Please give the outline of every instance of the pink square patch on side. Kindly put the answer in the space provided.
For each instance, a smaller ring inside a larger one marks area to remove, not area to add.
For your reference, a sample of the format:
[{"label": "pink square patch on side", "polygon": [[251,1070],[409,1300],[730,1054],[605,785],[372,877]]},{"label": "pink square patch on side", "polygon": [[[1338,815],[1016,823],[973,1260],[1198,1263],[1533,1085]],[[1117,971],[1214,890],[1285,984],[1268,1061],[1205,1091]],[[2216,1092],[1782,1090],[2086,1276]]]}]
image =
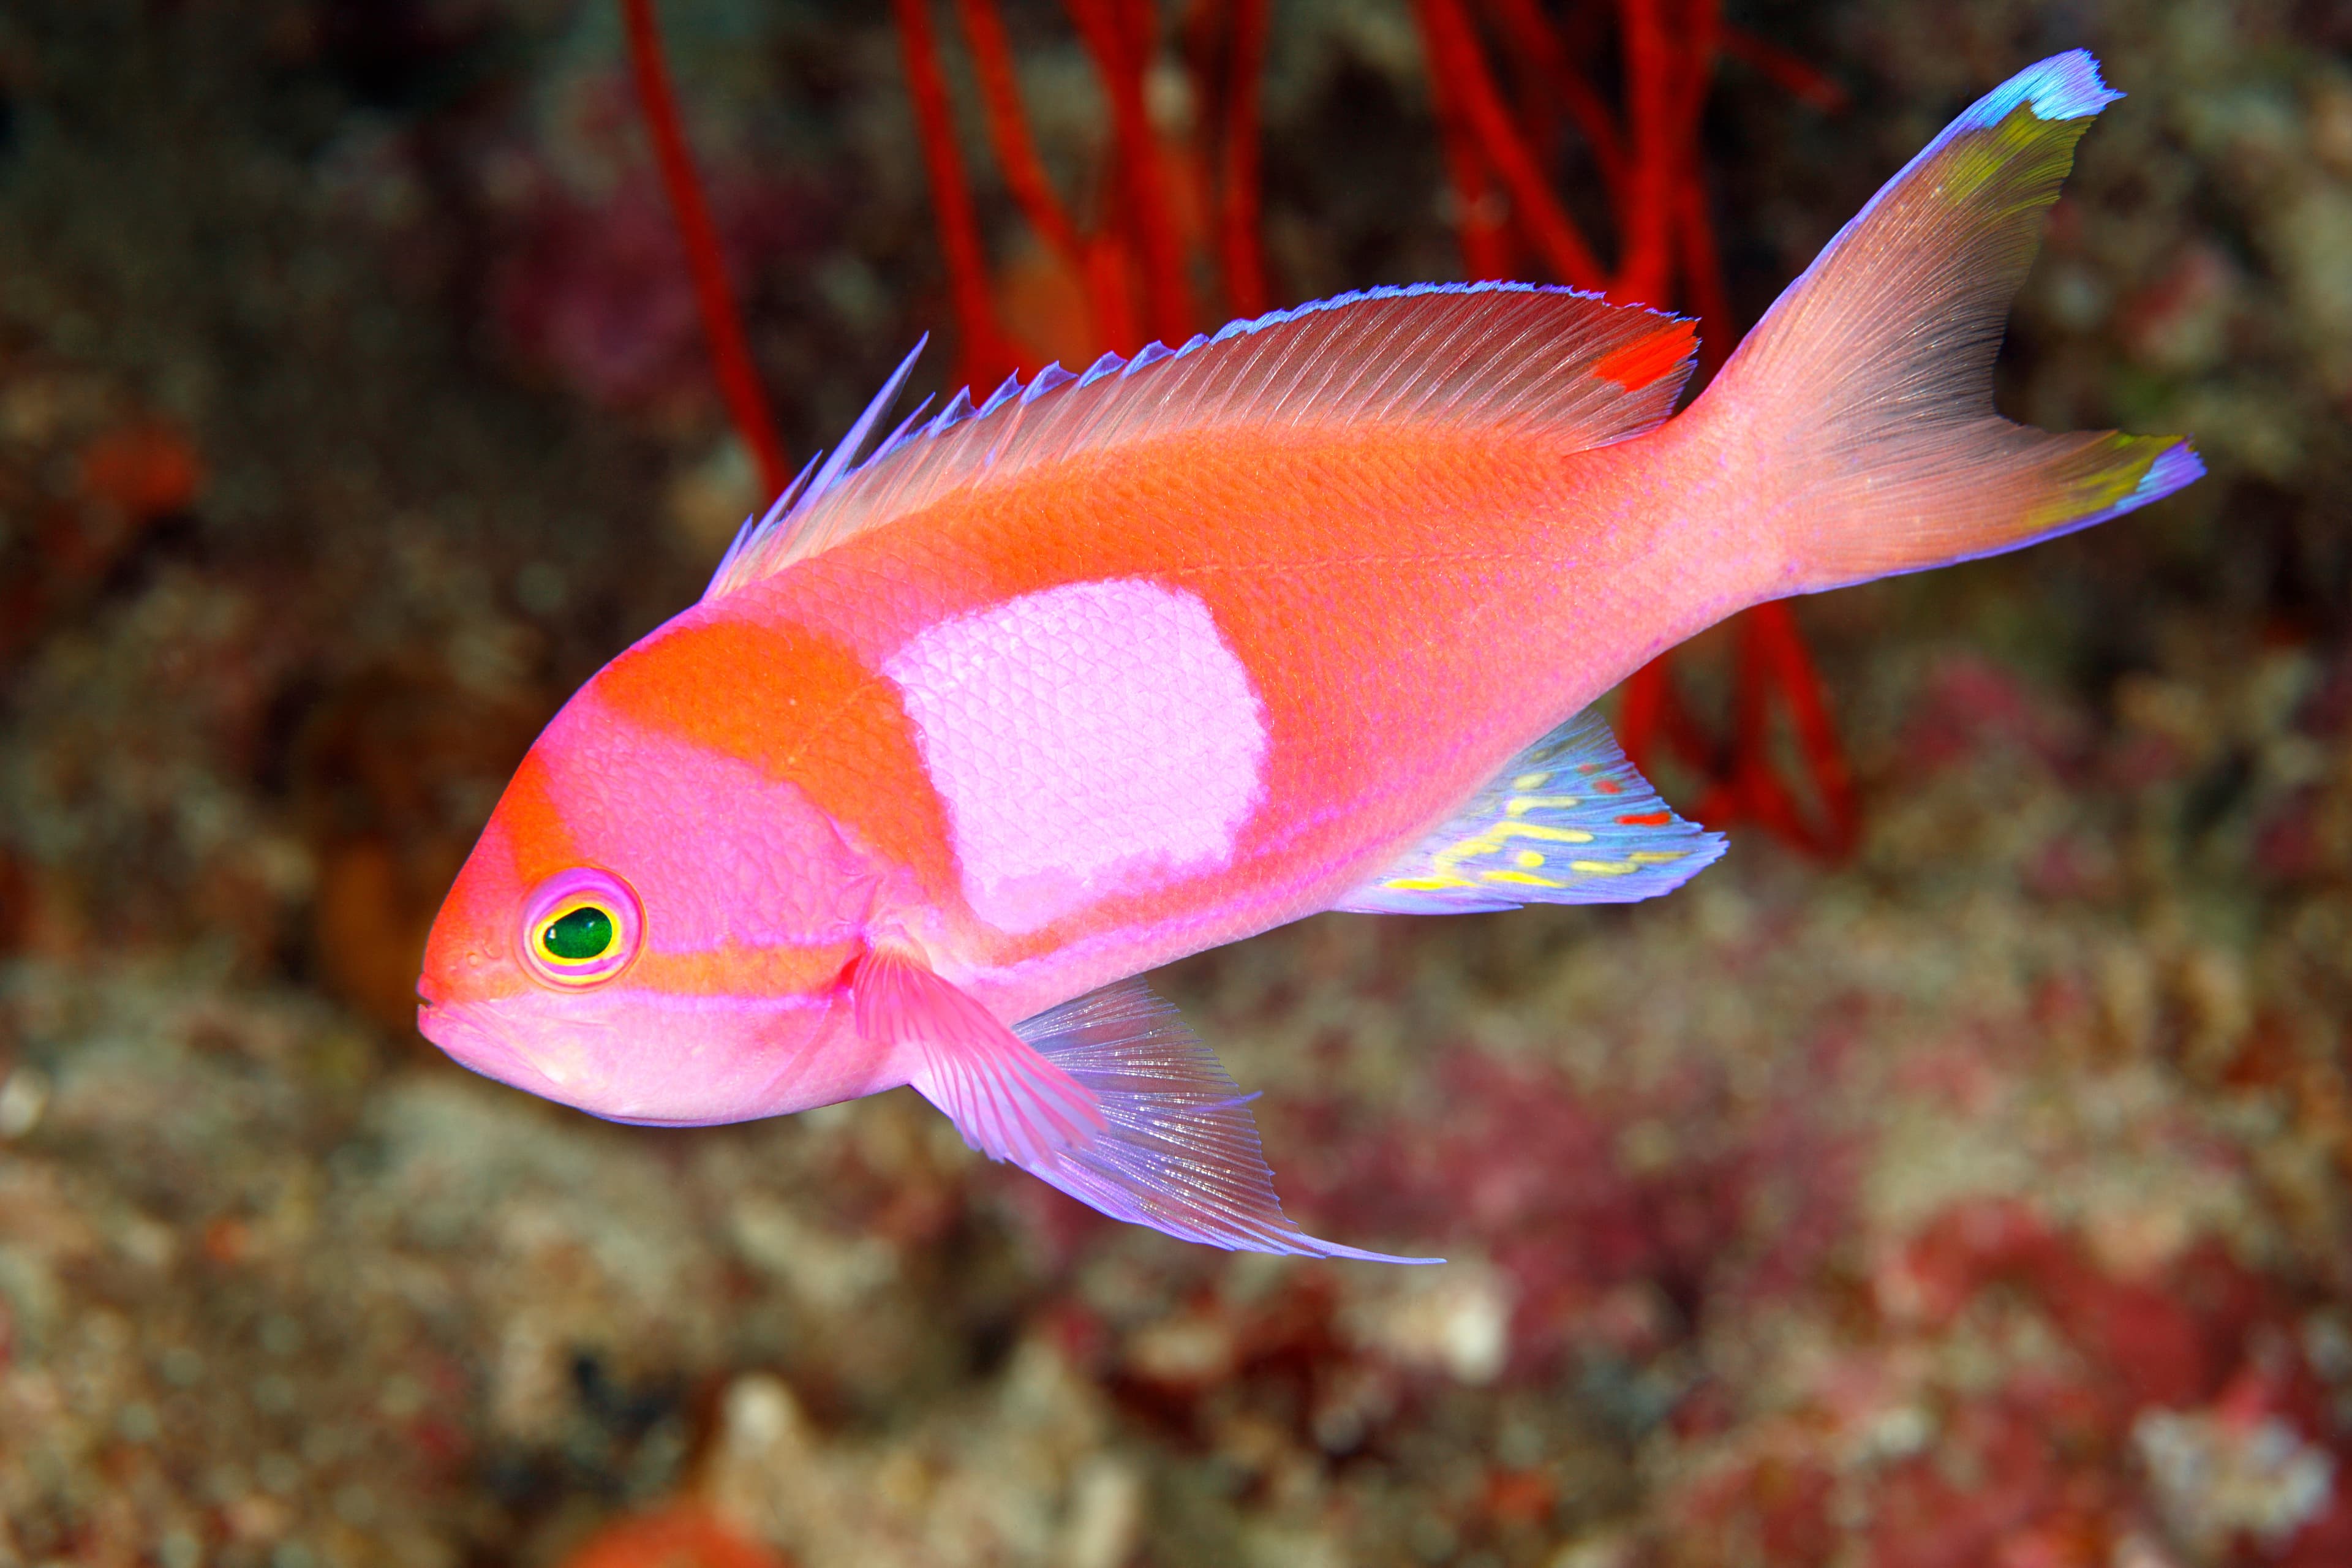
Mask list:
[{"label": "pink square patch on side", "polygon": [[925,628],[884,662],[882,672],[898,687],[929,773],[948,813],[967,899],[977,915],[1006,931],[1034,931],[1104,896],[1226,863],[1238,832],[1262,796],[1267,731],[1264,708],[1247,674],[1198,596],[1140,579],[1118,579],[1051,588]]}]

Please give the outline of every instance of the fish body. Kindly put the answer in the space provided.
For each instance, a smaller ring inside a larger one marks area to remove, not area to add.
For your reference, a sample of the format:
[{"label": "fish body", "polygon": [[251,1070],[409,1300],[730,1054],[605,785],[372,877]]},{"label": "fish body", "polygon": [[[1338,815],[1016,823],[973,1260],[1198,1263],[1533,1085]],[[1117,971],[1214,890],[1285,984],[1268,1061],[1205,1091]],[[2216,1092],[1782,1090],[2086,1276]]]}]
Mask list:
[{"label": "fish body", "polygon": [[615,1120],[695,1124],[771,1115],[914,1084],[970,1141],[1118,1216],[1221,1247],[1372,1258],[1302,1234],[1280,1213],[1243,1097],[1201,1043],[1131,978],[1158,964],[1328,909],[1431,913],[1648,897],[1679,884],[1722,848],[1665,807],[1582,710],[1654,654],[1752,603],[2016,547],[2146,504],[2200,471],[2184,442],[2105,434],[2048,437],[1991,414],[1989,371],[2005,306],[2087,119],[2112,98],[2080,52],[2037,65],[1973,107],[1851,223],[1682,416],[1668,418],[1696,349],[1690,322],[1558,289],[1476,285],[1374,290],[1235,324],[1214,336],[956,402],[858,458],[908,371],[903,365],[837,452],[740,537],[704,600],[618,657],[574,696],[532,748],[453,889],[428,945],[419,1026],[464,1064]]},{"label": "fish body", "polygon": [[[1719,549],[1687,508],[1718,504],[1720,492],[1669,481],[1700,439],[1590,449],[1480,430],[1439,437],[1373,427],[1181,437],[1043,466],[998,491],[959,494],[688,613],[615,663],[585,694],[601,723],[638,724],[795,777],[850,833],[910,878],[892,907],[954,981],[1007,1016],[1022,1018],[1106,983],[1328,907],[1528,743],[1657,651],[1754,598],[1776,565],[1769,548]],[[766,675],[818,647],[854,684],[817,720],[807,689]],[[808,748],[815,723],[852,724],[871,741],[856,748]],[[713,689],[749,671],[722,704],[680,699]],[[884,788],[867,771],[883,753],[896,759]]]}]

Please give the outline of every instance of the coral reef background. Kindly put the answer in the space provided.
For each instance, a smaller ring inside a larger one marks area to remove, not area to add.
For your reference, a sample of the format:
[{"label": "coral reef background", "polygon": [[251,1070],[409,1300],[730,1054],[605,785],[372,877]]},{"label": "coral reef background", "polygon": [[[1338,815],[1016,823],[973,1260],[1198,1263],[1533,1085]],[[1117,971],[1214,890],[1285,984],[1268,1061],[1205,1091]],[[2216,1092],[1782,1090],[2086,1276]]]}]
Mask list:
[{"label": "coral reef background", "polygon": [[[1289,1207],[1310,1230],[1455,1259],[1415,1272],[1226,1257],[1110,1224],[973,1155],[909,1093],[771,1122],[685,1133],[610,1126],[464,1074],[413,1035],[409,994],[422,931],[515,758],[558,701],[610,654],[693,597],[758,485],[713,392],[678,245],[640,138],[614,8],[597,0],[18,0],[0,15],[0,1563],[227,1565],[929,1563],[2121,1568],[2352,1563],[2352,10],[2326,0],[1735,4],[1729,15],[1847,90],[1832,113],[1728,63],[1706,103],[1707,188],[1740,324],[1958,108],[2033,58],[2086,44],[2129,94],[2088,136],[2004,353],[2003,405],[2036,424],[2193,431],[2214,476],[2164,508],[2026,553],[1801,605],[1853,763],[1863,838],[1835,865],[1749,832],[1692,889],[1652,906],[1432,921],[1326,917],[1183,963],[1160,978],[1259,1104]],[[784,0],[667,0],[671,63],[769,395],[795,456],[834,437],[918,331],[949,321],[931,208],[891,19],[881,7]],[[1396,0],[1287,0],[1274,8],[1265,82],[1264,244],[1278,301],[1460,271],[1413,14]],[[1043,155],[1080,201],[1104,157],[1106,106],[1058,10],[1003,8]],[[1026,249],[1004,190],[979,184],[1006,321],[1048,349],[1075,335],[1069,283]],[[1721,700],[1727,646],[1696,650],[1696,700]]]}]

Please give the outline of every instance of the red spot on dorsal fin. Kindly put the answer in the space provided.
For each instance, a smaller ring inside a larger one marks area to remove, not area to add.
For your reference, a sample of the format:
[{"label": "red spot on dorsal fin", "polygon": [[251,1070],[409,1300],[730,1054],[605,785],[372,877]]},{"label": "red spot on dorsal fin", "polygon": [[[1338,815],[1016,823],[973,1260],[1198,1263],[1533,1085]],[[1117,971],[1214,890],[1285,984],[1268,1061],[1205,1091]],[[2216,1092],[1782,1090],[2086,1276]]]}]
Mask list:
[{"label": "red spot on dorsal fin", "polygon": [[1615,820],[1621,825],[1633,826],[1664,826],[1674,820],[1671,811],[1660,810],[1654,812],[1619,815]]},{"label": "red spot on dorsal fin", "polygon": [[1696,352],[1696,321],[1661,317],[1656,330],[1608,353],[1594,363],[1593,374],[1615,383],[1630,393],[1644,389],[1685,363]]},{"label": "red spot on dorsal fin", "polygon": [[1603,778],[1595,781],[1593,787],[1597,793],[1604,795],[1616,795],[1623,792],[1623,785],[1616,779]]}]

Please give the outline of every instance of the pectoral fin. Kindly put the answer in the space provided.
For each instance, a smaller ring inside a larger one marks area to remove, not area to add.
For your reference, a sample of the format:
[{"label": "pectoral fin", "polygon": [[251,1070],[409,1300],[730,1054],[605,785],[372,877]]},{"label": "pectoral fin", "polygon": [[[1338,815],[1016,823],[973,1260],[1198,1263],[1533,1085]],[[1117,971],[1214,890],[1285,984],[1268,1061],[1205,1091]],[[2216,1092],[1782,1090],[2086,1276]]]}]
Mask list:
[{"label": "pectoral fin", "polygon": [[1265,1163],[1249,1101],[1175,1011],[1138,981],[1115,984],[1019,1024],[1015,1030],[1040,1056],[1097,1097],[1107,1124],[1091,1142],[1055,1150],[1040,1160],[1019,1162],[1042,1179],[1108,1215],[1187,1240],[1233,1250],[1411,1264],[1444,1261],[1379,1254],[1318,1239],[1304,1233],[1283,1213]]},{"label": "pectoral fin", "polygon": [[1032,1047],[962,991],[936,974],[918,957],[887,946],[872,949],[856,962],[851,977],[857,1028],[867,1039],[884,1046],[913,1045],[919,1055],[912,1086],[950,1118],[970,1146],[997,1161],[1009,1161],[1032,1169],[1096,1141],[1106,1122],[1096,1094]]}]

